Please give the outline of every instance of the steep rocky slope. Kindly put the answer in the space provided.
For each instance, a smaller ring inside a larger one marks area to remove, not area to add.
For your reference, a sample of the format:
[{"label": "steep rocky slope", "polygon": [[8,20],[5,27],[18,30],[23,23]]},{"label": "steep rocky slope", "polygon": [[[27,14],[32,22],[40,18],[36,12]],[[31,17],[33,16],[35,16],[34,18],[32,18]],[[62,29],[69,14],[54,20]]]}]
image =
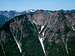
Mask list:
[{"label": "steep rocky slope", "polygon": [[6,23],[0,30],[0,56],[44,56],[44,54],[39,40],[38,39],[38,34],[35,24],[31,23],[27,17],[26,15],[22,15],[18,16],[14,18],[7,22]]},{"label": "steep rocky slope", "polygon": [[[0,28],[0,50],[1,48],[0,52],[0,56],[11,56],[12,53],[12,56],[75,56],[75,12],[71,11],[49,11],[41,10],[37,10],[37,11],[24,14],[24,15],[17,16],[12,19],[4,24],[3,27]],[[10,51],[11,50],[13,51]]]},{"label": "steep rocky slope", "polygon": [[74,49],[75,45],[74,43],[75,41],[75,13],[71,13],[57,12],[59,11],[52,12],[49,14],[43,13],[45,12],[39,11],[41,12],[35,12],[39,14],[34,14],[33,17],[35,22],[34,22],[35,24],[36,22],[37,28],[39,24],[41,29],[38,31],[41,33],[38,33],[42,36],[40,37],[44,39],[42,41],[43,43],[46,55],[49,56],[74,56],[75,54],[74,55],[75,51],[75,47]]}]

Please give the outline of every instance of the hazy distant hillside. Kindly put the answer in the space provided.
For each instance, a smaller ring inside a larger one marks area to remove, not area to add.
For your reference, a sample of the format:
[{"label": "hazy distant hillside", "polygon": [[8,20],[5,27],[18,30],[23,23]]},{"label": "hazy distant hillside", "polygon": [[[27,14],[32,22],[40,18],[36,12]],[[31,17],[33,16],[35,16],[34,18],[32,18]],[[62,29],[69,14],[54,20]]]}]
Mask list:
[{"label": "hazy distant hillside", "polygon": [[12,10],[8,11],[0,11],[0,15],[3,15],[9,18],[12,18],[16,16],[21,15],[26,13],[33,12],[33,10],[24,11],[20,12]]},{"label": "hazy distant hillside", "polygon": [[0,11],[0,15],[3,15],[9,18],[12,18],[18,15],[20,15],[20,12],[14,11]]},{"label": "hazy distant hillside", "polygon": [[0,15],[0,28],[4,23],[5,25],[5,22],[9,20],[6,16],[2,15]]}]

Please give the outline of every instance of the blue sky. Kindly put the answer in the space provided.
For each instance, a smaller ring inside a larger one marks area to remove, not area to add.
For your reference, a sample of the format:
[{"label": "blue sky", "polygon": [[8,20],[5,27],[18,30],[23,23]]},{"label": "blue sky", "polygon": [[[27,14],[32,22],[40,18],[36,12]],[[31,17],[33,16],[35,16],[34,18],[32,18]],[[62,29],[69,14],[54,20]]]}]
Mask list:
[{"label": "blue sky", "polygon": [[32,9],[41,9],[52,10],[65,9],[66,10],[75,9],[75,0],[0,0],[0,10],[15,10],[20,11]]}]

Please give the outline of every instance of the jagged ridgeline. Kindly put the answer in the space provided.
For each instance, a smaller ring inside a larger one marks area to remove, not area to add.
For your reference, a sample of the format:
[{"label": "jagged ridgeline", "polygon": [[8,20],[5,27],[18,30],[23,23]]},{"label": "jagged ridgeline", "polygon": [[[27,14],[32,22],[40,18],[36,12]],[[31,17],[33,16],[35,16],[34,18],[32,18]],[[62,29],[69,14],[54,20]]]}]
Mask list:
[{"label": "jagged ridgeline", "polygon": [[24,14],[24,15],[17,16],[13,18],[9,21],[4,24],[3,27],[0,28],[0,56],[44,56],[44,54],[40,43],[38,39],[38,32],[36,27],[35,24],[30,22],[27,16],[27,15]]}]

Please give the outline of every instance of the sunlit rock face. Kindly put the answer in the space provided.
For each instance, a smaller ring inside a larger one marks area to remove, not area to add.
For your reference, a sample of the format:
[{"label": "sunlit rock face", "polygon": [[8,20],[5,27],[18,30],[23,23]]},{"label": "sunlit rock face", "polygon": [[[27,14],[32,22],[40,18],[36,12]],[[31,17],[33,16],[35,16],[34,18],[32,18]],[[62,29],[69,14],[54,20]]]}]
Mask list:
[{"label": "sunlit rock face", "polygon": [[36,24],[31,23],[26,15],[20,15],[22,16],[18,16],[14,18],[9,21],[1,28],[0,29],[0,56],[44,56],[44,54],[39,40],[38,39],[38,34],[37,29],[35,25]]},{"label": "sunlit rock face", "polygon": [[42,25],[40,26],[44,25],[48,17],[48,13],[46,11],[46,14],[44,10],[37,10],[33,15],[33,20],[35,21],[36,25]]},{"label": "sunlit rock face", "polygon": [[[46,56],[74,56],[75,54],[74,55],[75,51],[75,47],[74,49],[75,45],[74,43],[75,41],[75,37],[74,39],[75,35],[75,13],[69,13],[59,12],[57,11],[49,13],[49,14],[43,12],[45,11],[42,12],[38,11],[40,12],[36,12],[33,16],[35,22],[34,23],[36,24],[37,28],[40,28],[39,32],[42,32],[38,34],[40,34],[39,37],[41,35],[40,39],[41,38],[45,39],[43,40],[42,41],[45,48]],[[44,26],[43,30],[40,29]]]},{"label": "sunlit rock face", "polygon": [[[71,17],[70,19],[70,16],[66,17],[66,15],[59,12],[55,12],[49,15],[51,16],[48,18],[48,21],[46,29],[44,35],[45,33],[44,37],[45,37],[44,43],[46,50],[45,48],[47,56],[51,55],[52,56],[74,56],[75,54],[72,52],[75,52],[74,49],[75,49],[74,47],[75,45],[74,44],[75,40],[74,42],[75,38],[73,37],[75,37],[74,33],[75,34],[74,28],[73,30],[74,27],[73,26],[74,21],[75,23],[74,18]],[[71,19],[71,23],[70,21]],[[71,36],[71,34],[72,34],[72,35]]]}]

